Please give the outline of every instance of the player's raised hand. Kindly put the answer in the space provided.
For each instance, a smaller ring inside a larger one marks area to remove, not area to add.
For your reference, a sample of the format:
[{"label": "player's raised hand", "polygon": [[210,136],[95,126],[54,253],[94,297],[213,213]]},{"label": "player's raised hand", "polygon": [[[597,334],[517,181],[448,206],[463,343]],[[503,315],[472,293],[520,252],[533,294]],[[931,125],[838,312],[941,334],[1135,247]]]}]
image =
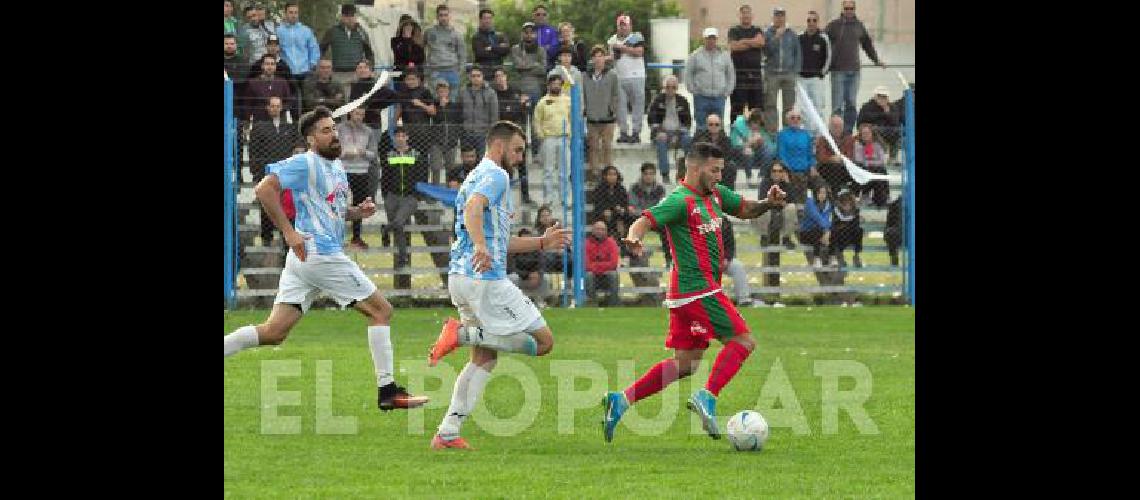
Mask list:
[{"label": "player's raised hand", "polygon": [[634,256],[641,257],[643,252],[643,245],[639,238],[630,238],[628,235],[622,239],[623,242]]},{"label": "player's raised hand", "polygon": [[542,237],[542,246],[543,250],[549,249],[554,250],[561,250],[571,245],[572,234],[571,229],[565,228],[561,228],[559,222],[555,221],[544,233]]},{"label": "player's raised hand", "polygon": [[771,204],[777,206],[781,206],[786,202],[787,193],[782,190],[779,185],[773,184],[767,193],[767,201]]},{"label": "player's raised hand", "polygon": [[474,244],[473,251],[471,259],[472,263],[472,269],[476,272],[482,273],[491,269],[491,258],[485,244]]},{"label": "player's raised hand", "polygon": [[306,258],[305,240],[313,238],[312,236],[307,234],[302,234],[294,230],[286,233],[284,235],[287,245],[291,248],[300,261],[304,262]]},{"label": "player's raised hand", "polygon": [[362,218],[366,218],[371,216],[375,214],[376,210],[376,206],[371,197],[366,197],[358,206],[361,212]]}]

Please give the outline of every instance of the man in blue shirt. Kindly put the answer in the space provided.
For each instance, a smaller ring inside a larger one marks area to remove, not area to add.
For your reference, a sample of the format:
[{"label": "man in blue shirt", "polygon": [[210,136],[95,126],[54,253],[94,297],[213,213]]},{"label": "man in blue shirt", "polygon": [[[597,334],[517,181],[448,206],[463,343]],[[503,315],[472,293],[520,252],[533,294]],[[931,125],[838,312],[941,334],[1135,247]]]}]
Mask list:
[{"label": "man in blue shirt", "polygon": [[482,161],[466,176],[457,193],[455,231],[458,239],[452,245],[448,286],[453,304],[459,309],[460,321],[449,317],[429,355],[429,366],[435,366],[441,358],[462,345],[472,345],[471,357],[456,381],[451,404],[431,443],[432,449],[471,448],[460,436],[460,427],[480,396],[496,363],[498,351],[522,353],[537,357],[549,353],[553,345],[553,335],[537,308],[506,275],[506,260],[508,252],[516,253],[563,249],[570,241],[570,231],[554,225],[540,237],[513,237],[510,232],[514,209],[508,176],[523,159],[526,147],[525,134],[521,127],[509,121],[497,121],[486,135],[486,152]]},{"label": "man in blue shirt", "polygon": [[285,13],[284,22],[279,25],[276,33],[279,41],[284,58],[290,69],[290,73],[298,88],[304,80],[316,67],[321,55],[319,44],[311,28],[299,22],[299,8],[296,2],[290,2],[285,4]]},{"label": "man in blue shirt", "polygon": [[[319,106],[299,119],[299,128],[309,146],[308,151],[268,165],[265,176],[254,190],[262,207],[281,231],[289,248],[273,308],[265,323],[242,327],[224,337],[224,358],[245,349],[263,345],[277,345],[283,342],[291,329],[308,309],[319,291],[329,295],[342,306],[353,306],[369,319],[368,338],[377,380],[379,409],[386,410],[420,407],[428,401],[427,397],[410,395],[394,381],[392,344],[390,338],[390,319],[394,310],[359,266],[344,254],[345,221],[367,218],[377,211],[370,197],[356,206],[348,206],[350,190],[346,173],[339,159],[341,152],[336,126],[327,107]],[[295,227],[289,223],[280,202],[282,189],[291,189],[296,211]]]}]

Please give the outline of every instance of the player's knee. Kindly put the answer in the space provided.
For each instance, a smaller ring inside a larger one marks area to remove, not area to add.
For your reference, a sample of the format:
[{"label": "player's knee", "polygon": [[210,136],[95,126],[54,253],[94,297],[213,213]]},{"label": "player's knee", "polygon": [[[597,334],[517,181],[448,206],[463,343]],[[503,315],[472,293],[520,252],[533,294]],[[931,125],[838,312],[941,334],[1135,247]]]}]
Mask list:
[{"label": "player's knee", "polygon": [[288,334],[288,330],[278,325],[275,325],[271,323],[262,324],[258,329],[259,344],[264,345],[279,345],[284,342]]},{"label": "player's knee", "polygon": [[373,321],[383,325],[390,324],[391,319],[394,314],[394,308],[386,301],[381,301],[374,309],[370,316],[371,316]]},{"label": "player's knee", "polygon": [[746,336],[739,336],[733,339],[733,341],[737,342],[749,352],[751,352],[755,349],[756,345],[755,340],[750,337]]},{"label": "player's knee", "polygon": [[537,348],[537,356],[543,356],[551,352],[553,348],[554,343],[552,338],[544,339],[546,338],[536,338]]},{"label": "player's knee", "polygon": [[677,362],[677,378],[682,379],[687,377],[691,375],[695,372],[695,368],[689,363],[685,363]]}]

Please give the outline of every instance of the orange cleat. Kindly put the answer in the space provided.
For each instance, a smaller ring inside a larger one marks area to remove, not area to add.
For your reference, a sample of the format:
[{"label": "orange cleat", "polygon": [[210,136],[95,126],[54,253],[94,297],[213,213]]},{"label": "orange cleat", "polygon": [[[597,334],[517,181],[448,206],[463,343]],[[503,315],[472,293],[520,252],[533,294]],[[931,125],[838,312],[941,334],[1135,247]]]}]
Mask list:
[{"label": "orange cleat", "polygon": [[434,450],[442,450],[450,448],[459,449],[474,450],[461,436],[451,440],[445,440],[436,433],[431,442],[431,448]]},{"label": "orange cleat", "polygon": [[459,346],[458,335],[459,328],[463,325],[459,321],[453,318],[448,318],[443,327],[437,340],[429,352],[429,367],[435,367],[442,358],[453,351]]}]

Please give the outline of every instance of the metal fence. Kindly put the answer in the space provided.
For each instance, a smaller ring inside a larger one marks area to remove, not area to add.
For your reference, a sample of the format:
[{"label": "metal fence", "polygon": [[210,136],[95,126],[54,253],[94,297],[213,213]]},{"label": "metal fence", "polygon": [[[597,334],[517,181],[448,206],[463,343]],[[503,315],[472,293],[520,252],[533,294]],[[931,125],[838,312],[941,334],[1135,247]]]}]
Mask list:
[{"label": "metal fence", "polygon": [[[875,128],[872,149],[887,157],[861,155],[858,162],[868,170],[888,172],[892,179],[859,186],[830,172],[798,177],[793,208],[753,221],[732,220],[724,232],[733,257],[727,260],[726,289],[741,304],[900,302],[914,300],[914,144],[913,89],[905,92],[905,127]],[[446,301],[448,247],[454,239],[454,209],[415,189],[416,182],[455,187],[483,153],[481,128],[463,120],[463,98],[449,88],[445,99],[429,75],[417,93],[391,78],[388,93],[378,93],[366,105],[362,123],[351,123],[352,115],[341,120],[339,131],[355,203],[369,195],[381,206],[377,216],[352,224],[345,250],[389,297],[407,297],[425,301]],[[562,136],[538,139],[532,119],[535,100],[520,101],[523,92],[508,93],[516,102],[498,102],[500,116],[518,121],[529,133],[527,158],[511,182],[519,214],[512,233],[539,234],[556,219],[573,228],[573,251],[512,255],[507,262],[513,279],[532,297],[551,306],[627,303],[658,304],[667,286],[670,258],[663,240],[655,233],[647,235],[648,256],[636,259],[618,243],[618,265],[600,272],[585,250],[591,224],[600,219],[617,244],[644,205],[676,186],[676,179],[657,179],[662,170],[650,126],[644,124],[639,144],[611,143],[614,168],[588,169],[587,132],[579,92],[571,92],[571,117]],[[270,222],[262,217],[251,190],[267,165],[304,149],[290,112],[275,121],[256,111],[248,121],[232,120],[232,85],[227,80],[226,167],[226,297],[262,307],[271,303],[286,248]],[[759,141],[737,145],[728,137],[738,122],[722,119],[728,158],[724,182],[748,198],[760,198],[771,179],[777,134],[758,133]],[[836,226],[826,241],[801,229],[809,201]],[[666,161],[672,174],[684,155],[686,143],[668,143]],[[650,64],[658,74],[678,70],[680,65]],[[561,142],[553,157],[543,154],[545,141]],[[818,202],[820,187],[830,190],[830,202]],[[648,84],[647,107],[660,87]],[[417,98],[435,108],[430,114],[412,100]],[[407,139],[396,137],[394,124],[401,124]],[[644,164],[651,166],[648,182],[641,175]],[[465,166],[463,149],[474,148]],[[898,254],[909,249],[902,262]]]}]

